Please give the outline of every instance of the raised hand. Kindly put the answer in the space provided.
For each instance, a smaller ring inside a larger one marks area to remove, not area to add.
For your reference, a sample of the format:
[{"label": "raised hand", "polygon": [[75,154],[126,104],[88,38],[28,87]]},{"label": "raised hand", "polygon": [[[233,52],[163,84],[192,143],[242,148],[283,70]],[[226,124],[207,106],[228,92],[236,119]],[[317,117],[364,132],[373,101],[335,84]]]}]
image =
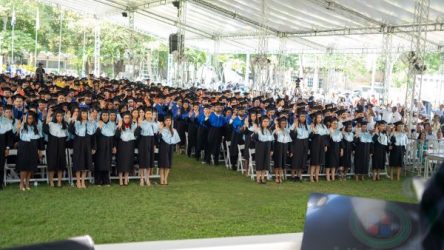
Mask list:
[{"label": "raised hand", "polygon": [[118,123],[118,127],[117,125],[118,129],[121,129],[123,124],[122,119],[120,119]]},{"label": "raised hand", "polygon": [[22,126],[22,124],[21,120],[17,120],[17,126],[16,124],[17,130],[20,130]]},{"label": "raised hand", "polygon": [[98,124],[98,126],[101,130],[102,129],[104,124],[102,120],[100,120]]},{"label": "raised hand", "polygon": [[46,119],[46,123],[49,124],[51,120],[53,111],[50,109],[47,114]]}]

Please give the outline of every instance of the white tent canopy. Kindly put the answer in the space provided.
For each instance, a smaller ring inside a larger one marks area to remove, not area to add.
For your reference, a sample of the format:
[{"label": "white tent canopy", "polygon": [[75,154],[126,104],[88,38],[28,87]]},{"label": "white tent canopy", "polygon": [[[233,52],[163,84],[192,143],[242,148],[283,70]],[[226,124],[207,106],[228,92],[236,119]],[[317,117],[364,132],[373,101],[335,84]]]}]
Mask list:
[{"label": "white tent canopy", "polygon": [[[341,53],[381,53],[383,46],[383,33],[387,31],[393,32],[393,52],[401,52],[410,50],[410,35],[415,29],[414,15],[416,0],[376,0],[370,1],[352,0],[186,0],[185,21],[184,25],[186,46],[192,46],[209,52],[228,53],[253,53],[257,51],[259,39],[266,30],[268,39],[267,52],[278,52],[284,48],[287,52],[310,53],[323,53],[330,51]],[[166,40],[170,34],[177,32],[177,9],[172,5],[173,0],[44,0],[44,2],[54,4],[121,25],[128,25],[128,17],[123,17],[122,12],[134,12],[134,26],[137,31],[148,33]],[[427,50],[436,52],[444,43],[444,0],[431,0],[427,28]],[[285,48],[280,45],[285,38]]]}]

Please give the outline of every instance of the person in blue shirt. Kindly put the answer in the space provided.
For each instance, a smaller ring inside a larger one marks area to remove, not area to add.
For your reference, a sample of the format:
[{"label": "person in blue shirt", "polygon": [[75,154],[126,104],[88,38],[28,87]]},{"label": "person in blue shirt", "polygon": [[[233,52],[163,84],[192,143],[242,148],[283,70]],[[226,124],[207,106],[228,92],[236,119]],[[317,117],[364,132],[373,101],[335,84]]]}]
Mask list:
[{"label": "person in blue shirt", "polygon": [[373,151],[372,162],[372,172],[373,172],[372,176],[374,181],[380,180],[380,171],[385,169],[387,152],[388,152],[389,143],[387,134],[386,133],[386,121],[381,120],[376,123],[375,130],[372,137],[373,141],[373,148],[372,153]]},{"label": "person in blue shirt", "polygon": [[49,178],[50,186],[54,188],[54,176],[57,171],[58,188],[62,186],[62,181],[63,173],[66,169],[66,142],[68,134],[68,126],[65,120],[64,113],[62,109],[54,106],[55,112],[52,107],[48,112],[45,123],[43,126],[43,132],[47,135],[48,139],[46,151],[48,172],[49,172]]},{"label": "person in blue shirt", "polygon": [[326,162],[325,166],[326,178],[327,181],[335,181],[336,177],[336,169],[339,168],[340,162],[340,156],[344,153],[340,146],[343,138],[342,133],[338,128],[338,120],[334,117],[328,118],[329,138],[327,142]]},{"label": "person in blue shirt", "polygon": [[193,106],[192,110],[188,114],[188,141],[187,154],[190,158],[193,150],[194,149],[196,155],[197,149],[197,138],[199,123],[198,125],[199,107],[198,103],[194,103]]},{"label": "person in blue shirt", "polygon": [[235,106],[233,116],[231,120],[230,118],[229,124],[230,124],[232,128],[232,132],[230,148],[230,160],[232,165],[232,169],[236,171],[236,164],[238,160],[238,145],[244,145],[243,134],[246,128],[245,125],[245,110],[241,107],[239,107]]},{"label": "person in blue shirt", "polygon": [[292,140],[290,134],[290,129],[286,127],[288,126],[287,117],[283,116],[276,120],[275,129],[273,133],[274,137],[273,148],[273,158],[274,162],[275,180],[276,183],[280,184],[283,182],[284,170],[282,169],[286,168],[287,158],[289,154],[289,145]]},{"label": "person in blue shirt", "polygon": [[342,154],[340,160],[340,166],[338,170],[340,180],[341,180],[345,181],[347,173],[349,172],[352,167],[352,156],[354,149],[354,135],[352,131],[353,129],[352,125],[352,121],[348,120],[348,121],[343,120],[342,125],[343,125],[342,130],[343,138],[341,142],[341,148],[343,153]]},{"label": "person in blue shirt", "polygon": [[161,138],[159,146],[159,159],[158,163],[160,172],[160,185],[168,185],[168,179],[170,171],[172,166],[172,162],[173,150],[175,145],[180,142],[180,138],[177,131],[173,128],[172,123],[172,117],[166,116],[163,123],[160,124],[159,130],[159,134]]},{"label": "person in blue shirt", "polygon": [[139,118],[138,124],[135,133],[138,140],[138,161],[139,167],[140,187],[145,185],[150,186],[150,179],[149,181],[151,171],[154,167],[154,159],[155,139],[159,129],[159,124],[154,118],[153,114],[153,110],[150,108],[145,108],[145,114]]},{"label": "person in blue shirt", "polygon": [[201,151],[205,151],[204,152],[205,155],[209,154],[208,138],[209,128],[210,128],[209,119],[211,112],[208,106],[205,106],[202,114],[201,112],[197,118],[198,125],[197,138],[196,146],[195,159],[199,161],[201,157]]},{"label": "person in blue shirt", "polygon": [[360,180],[364,180],[365,176],[368,175],[370,158],[371,158],[371,148],[373,143],[373,139],[371,134],[367,130],[367,122],[360,117],[356,122],[360,125],[355,128],[355,133],[354,144],[355,149],[354,160],[355,170],[354,172],[356,181]]},{"label": "person in blue shirt", "polygon": [[391,180],[394,180],[394,174],[396,170],[396,180],[398,181],[400,180],[401,168],[403,168],[405,164],[404,161],[404,156],[406,152],[408,142],[408,138],[404,130],[404,125],[401,121],[397,121],[399,122],[394,123],[395,127],[395,131],[390,135],[390,147],[389,145],[390,153],[389,158],[390,174]]},{"label": "person in blue shirt", "polygon": [[113,121],[110,120],[110,111],[106,109],[101,111],[100,118],[97,129],[95,134],[96,144],[96,152],[94,156],[94,170],[95,184],[101,186],[101,185],[110,186],[111,182],[109,176],[111,168],[112,157],[116,152],[115,133],[117,128],[117,124],[115,120]]},{"label": "person in blue shirt", "polygon": [[88,120],[88,110],[86,107],[82,107],[79,111],[74,111],[69,125],[68,130],[74,137],[73,142],[73,147],[72,168],[75,173],[76,177],[76,187],[79,189],[83,188],[84,189],[87,187],[85,182],[88,171],[92,171],[93,163],[92,156],[95,152],[95,141],[93,141],[94,137],[95,129],[94,124]]},{"label": "person in blue shirt", "polygon": [[252,136],[255,143],[255,155],[254,155],[256,171],[256,180],[258,184],[266,184],[267,180],[267,176],[266,174],[270,167],[271,158],[272,152],[273,154],[272,148],[272,144],[274,140],[274,137],[272,133],[269,129],[269,125],[270,121],[268,117],[266,116],[261,118],[260,127],[256,127]]},{"label": "person in blue shirt", "polygon": [[17,94],[13,96],[14,103],[13,110],[13,115],[16,120],[21,120],[23,116],[26,112],[24,102],[25,98],[19,94]]},{"label": "person in blue shirt", "polygon": [[181,141],[178,146],[185,147],[186,139],[186,134],[185,134],[188,128],[189,120],[189,115],[190,109],[191,111],[190,105],[188,100],[184,100],[181,107],[177,107],[173,114],[177,114],[172,118],[174,118],[175,124],[174,124],[179,134]]},{"label": "person in blue shirt", "polygon": [[213,157],[214,164],[217,165],[219,164],[220,145],[222,140],[223,128],[226,124],[226,120],[222,113],[222,108],[221,103],[216,103],[214,107],[214,112],[211,113],[209,117],[209,125],[210,125],[209,129],[207,142],[208,148],[208,153],[205,154],[205,161],[209,166],[211,163],[211,157]]},{"label": "person in blue shirt", "polygon": [[133,168],[134,164],[135,152],[135,146],[136,136],[135,131],[137,127],[137,123],[133,122],[129,111],[122,113],[122,120],[120,120],[118,124],[116,133],[117,141],[117,168],[119,176],[119,182],[120,186],[128,186],[129,182],[129,173]]},{"label": "person in blue shirt", "polygon": [[295,182],[297,180],[302,181],[302,172],[306,167],[308,157],[309,143],[310,127],[308,126],[306,121],[307,113],[304,108],[297,109],[298,115],[298,119],[294,121],[290,134],[292,139],[290,146],[290,151],[292,174],[292,178]]},{"label": "person in blue shirt", "polygon": [[4,174],[4,167],[6,159],[9,153],[9,148],[13,146],[14,140],[14,131],[15,133],[14,120],[12,114],[12,105],[5,105],[4,107],[3,114],[0,118],[0,190],[4,189],[3,188]]},{"label": "person in blue shirt", "polygon": [[18,144],[17,157],[16,168],[20,173],[20,190],[24,191],[26,190],[30,190],[30,183],[29,183],[33,173],[37,170],[38,163],[42,156],[42,148],[39,148],[39,144],[38,141],[41,137],[37,125],[37,115],[34,111],[29,111],[27,115],[25,116],[23,121],[17,121],[17,132],[20,139]]},{"label": "person in blue shirt", "polygon": [[310,182],[318,182],[319,180],[320,166],[325,164],[326,141],[325,137],[328,136],[329,132],[327,128],[323,123],[323,119],[322,112],[317,111],[312,114],[313,122],[310,126]]}]

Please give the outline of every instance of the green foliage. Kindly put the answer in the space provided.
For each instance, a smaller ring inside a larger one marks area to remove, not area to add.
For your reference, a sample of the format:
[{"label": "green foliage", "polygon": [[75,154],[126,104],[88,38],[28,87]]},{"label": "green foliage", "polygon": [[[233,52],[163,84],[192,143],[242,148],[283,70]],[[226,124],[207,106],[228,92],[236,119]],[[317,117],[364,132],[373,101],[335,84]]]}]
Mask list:
[{"label": "green foliage", "polygon": [[158,240],[190,239],[199,238],[302,232],[303,228],[308,196],[312,192],[333,193],[408,202],[414,202],[414,198],[406,197],[404,183],[386,180],[375,182],[369,180],[362,182],[349,181],[341,182],[300,183],[286,182],[281,185],[270,182],[266,185],[259,185],[236,172],[226,170],[225,167],[205,166],[184,156],[175,156],[169,186],[138,187],[138,180],[125,187],[120,187],[116,184],[110,187],[90,187],[84,191],[69,187],[51,189],[42,184],[28,192],[19,191],[17,184],[9,186],[5,190],[0,192],[0,248],[62,239],[87,234],[91,235],[96,244]]}]

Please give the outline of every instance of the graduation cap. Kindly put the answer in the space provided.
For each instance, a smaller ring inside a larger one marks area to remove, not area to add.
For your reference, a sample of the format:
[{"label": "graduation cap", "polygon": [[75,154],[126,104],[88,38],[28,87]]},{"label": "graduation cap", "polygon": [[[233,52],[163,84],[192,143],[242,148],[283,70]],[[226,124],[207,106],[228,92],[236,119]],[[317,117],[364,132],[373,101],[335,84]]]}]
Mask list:
[{"label": "graduation cap", "polygon": [[13,106],[8,104],[4,105],[3,109],[4,107],[4,110],[12,110],[13,108]]},{"label": "graduation cap", "polygon": [[309,114],[312,119],[313,119],[318,115],[322,115],[322,112],[320,111],[314,111]]},{"label": "graduation cap", "polygon": [[376,124],[377,125],[384,125],[387,123],[383,120],[379,120],[381,121],[377,121]]},{"label": "graduation cap", "polygon": [[339,117],[340,116],[345,113],[346,113],[346,110],[337,110],[336,113]]},{"label": "graduation cap", "polygon": [[301,116],[302,115],[307,115],[307,112],[305,108],[303,107],[299,107],[301,108],[297,108],[297,115]]},{"label": "graduation cap", "polygon": [[287,118],[285,116],[281,116],[283,117],[278,118],[278,122],[280,123],[285,121],[286,122],[287,122]]},{"label": "graduation cap", "polygon": [[342,122],[343,126],[346,127],[353,125],[353,122],[350,120]]},{"label": "graduation cap", "polygon": [[20,99],[25,100],[26,98],[20,94],[16,94],[12,96],[13,100]]},{"label": "graduation cap", "polygon": [[399,122],[395,122],[394,125],[397,126],[403,125],[405,124],[401,121],[397,121]]}]

